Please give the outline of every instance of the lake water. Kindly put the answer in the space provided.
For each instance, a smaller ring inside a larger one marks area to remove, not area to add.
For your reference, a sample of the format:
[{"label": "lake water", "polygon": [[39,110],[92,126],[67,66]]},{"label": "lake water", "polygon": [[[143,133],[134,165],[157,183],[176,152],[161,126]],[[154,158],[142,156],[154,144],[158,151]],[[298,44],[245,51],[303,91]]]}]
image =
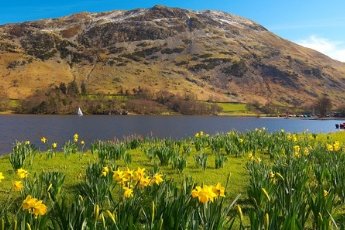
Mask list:
[{"label": "lake water", "polygon": [[337,120],[314,120],[271,118],[239,117],[203,116],[86,116],[80,117],[73,115],[69,116],[53,115],[0,115],[0,154],[8,153],[16,140],[24,141],[29,140],[37,146],[40,146],[40,138],[43,136],[47,137],[50,142],[56,142],[61,146],[65,141],[72,139],[73,133],[78,133],[81,139],[87,143],[91,143],[96,140],[109,140],[118,139],[132,135],[159,137],[182,138],[194,135],[198,131],[203,131],[210,134],[223,133],[230,130],[247,131],[252,129],[265,127],[272,132],[283,129],[289,132],[300,132],[307,131],[315,133],[326,132],[336,132],[335,124],[345,122]]}]

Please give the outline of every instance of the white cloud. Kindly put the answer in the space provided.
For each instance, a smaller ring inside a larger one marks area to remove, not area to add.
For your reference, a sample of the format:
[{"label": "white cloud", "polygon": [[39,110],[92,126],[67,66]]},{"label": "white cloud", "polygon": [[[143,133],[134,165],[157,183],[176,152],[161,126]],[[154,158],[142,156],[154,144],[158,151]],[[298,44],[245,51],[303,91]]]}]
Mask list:
[{"label": "white cloud", "polygon": [[298,44],[318,51],[336,60],[340,61],[345,62],[345,46],[344,42],[332,41],[328,39],[313,35],[305,39],[295,42]]}]

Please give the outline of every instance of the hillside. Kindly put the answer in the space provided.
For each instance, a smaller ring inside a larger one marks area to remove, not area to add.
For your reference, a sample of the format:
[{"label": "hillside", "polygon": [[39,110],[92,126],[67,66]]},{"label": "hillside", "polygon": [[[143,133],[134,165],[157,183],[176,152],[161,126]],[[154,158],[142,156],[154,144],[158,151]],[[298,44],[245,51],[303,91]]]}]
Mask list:
[{"label": "hillside", "polygon": [[310,104],[323,94],[327,94],[336,106],[345,104],[345,96],[342,92],[345,87],[345,65],[313,50],[305,48],[277,36],[256,23],[241,17],[216,11],[205,11],[199,12],[159,6],[148,9],[139,9],[128,11],[114,11],[102,13],[82,13],[60,18],[0,26],[0,73],[1,83],[0,87],[3,97],[22,100],[36,93],[38,89],[48,89],[63,82],[67,84],[74,79],[79,83],[84,81],[90,94],[118,94],[122,92],[132,92],[134,88],[141,87],[156,92],[163,90],[176,94],[194,93],[198,100],[228,101],[250,103],[257,101],[262,104],[269,103],[286,106],[301,106]]}]

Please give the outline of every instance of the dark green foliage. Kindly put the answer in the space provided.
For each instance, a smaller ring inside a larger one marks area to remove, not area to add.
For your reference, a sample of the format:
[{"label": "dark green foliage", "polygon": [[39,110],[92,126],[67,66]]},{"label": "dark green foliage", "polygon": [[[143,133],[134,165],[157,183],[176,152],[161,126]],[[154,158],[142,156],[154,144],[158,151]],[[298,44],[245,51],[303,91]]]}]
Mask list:
[{"label": "dark green foliage", "polygon": [[81,89],[81,95],[85,96],[87,94],[87,90],[86,85],[84,81],[83,80],[80,87]]},{"label": "dark green foliage", "polygon": [[76,96],[80,94],[79,88],[76,81],[74,79],[72,82],[68,83],[67,88],[67,94],[71,96]]}]

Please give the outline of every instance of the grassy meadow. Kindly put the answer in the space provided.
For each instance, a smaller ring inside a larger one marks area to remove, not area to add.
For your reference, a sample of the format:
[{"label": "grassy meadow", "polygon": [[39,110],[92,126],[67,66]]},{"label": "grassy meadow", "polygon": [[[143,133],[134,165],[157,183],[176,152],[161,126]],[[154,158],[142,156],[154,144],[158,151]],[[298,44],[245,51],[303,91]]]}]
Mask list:
[{"label": "grassy meadow", "polygon": [[284,132],[269,133],[264,129],[259,129],[246,133],[231,132],[213,136],[200,132],[189,138],[181,140],[159,139],[145,139],[137,137],[130,137],[122,141],[97,141],[86,148],[83,139],[76,134],[67,143],[57,143],[42,136],[40,149],[26,141],[16,143],[11,153],[0,158],[0,202],[3,208],[0,212],[0,229],[338,229],[345,228],[345,133],[341,132],[329,134],[312,134],[308,133],[292,134]]}]

